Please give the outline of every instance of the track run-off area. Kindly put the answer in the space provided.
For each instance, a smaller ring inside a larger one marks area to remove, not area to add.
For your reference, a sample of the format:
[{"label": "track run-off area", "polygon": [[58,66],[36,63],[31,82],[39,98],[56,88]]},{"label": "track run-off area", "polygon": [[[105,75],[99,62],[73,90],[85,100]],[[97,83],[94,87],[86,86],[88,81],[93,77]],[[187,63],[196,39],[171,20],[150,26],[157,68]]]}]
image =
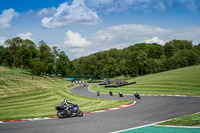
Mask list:
[{"label": "track run-off area", "polygon": [[[22,133],[49,132],[56,133],[54,132],[63,133],[69,132],[72,133],[102,133],[122,131],[124,132],[128,129],[136,129],[139,127],[146,125],[151,125],[151,124],[185,115],[200,112],[200,97],[175,96],[141,96],[140,100],[135,99],[132,95],[124,95],[123,99],[116,95],[112,96],[100,94],[99,98],[111,99],[118,100],[131,100],[136,101],[136,104],[125,108],[96,113],[90,113],[86,114],[82,117],[73,117],[62,119],[50,119],[35,121],[23,121],[11,123],[4,123],[0,124],[0,133]],[[97,99],[96,93],[91,92],[88,90],[89,84],[85,85],[79,85],[78,87],[68,90],[69,92],[88,97],[96,97]],[[128,131],[131,132],[131,130]]]}]

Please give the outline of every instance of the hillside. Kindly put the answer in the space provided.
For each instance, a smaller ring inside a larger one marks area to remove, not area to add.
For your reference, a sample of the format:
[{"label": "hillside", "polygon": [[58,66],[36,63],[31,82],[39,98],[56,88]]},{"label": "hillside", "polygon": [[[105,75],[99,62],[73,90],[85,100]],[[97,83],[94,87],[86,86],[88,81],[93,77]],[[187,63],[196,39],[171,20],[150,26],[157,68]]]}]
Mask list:
[{"label": "hillside", "polygon": [[32,77],[29,72],[22,71],[19,69],[8,69],[0,66],[0,109],[1,107],[0,114],[0,120],[6,120],[26,118],[44,117],[49,116],[55,116],[57,111],[53,108],[57,105],[60,105],[64,98],[75,104],[78,104],[80,108],[83,112],[86,112],[98,110],[119,106],[125,104],[133,102],[125,100],[127,101],[110,100],[95,98],[89,98],[76,95],[70,93],[66,91],[70,86],[75,87],[71,83],[66,81],[62,79],[46,77],[46,78],[35,76],[37,77]]},{"label": "hillside", "polygon": [[131,82],[136,81],[136,84],[126,86],[118,88],[104,88],[104,86],[94,85],[90,87],[90,91],[91,90],[95,92],[99,89],[101,93],[105,93],[107,94],[109,89],[111,89],[114,93],[118,93],[119,90],[123,92],[125,94],[131,94],[135,91],[139,92],[141,94],[154,94],[159,95],[157,94],[170,95],[176,95],[174,94],[181,95],[196,96],[200,96],[200,64],[196,66],[187,67],[164,72],[163,72],[155,74],[151,74],[134,78],[129,79],[128,82]]}]

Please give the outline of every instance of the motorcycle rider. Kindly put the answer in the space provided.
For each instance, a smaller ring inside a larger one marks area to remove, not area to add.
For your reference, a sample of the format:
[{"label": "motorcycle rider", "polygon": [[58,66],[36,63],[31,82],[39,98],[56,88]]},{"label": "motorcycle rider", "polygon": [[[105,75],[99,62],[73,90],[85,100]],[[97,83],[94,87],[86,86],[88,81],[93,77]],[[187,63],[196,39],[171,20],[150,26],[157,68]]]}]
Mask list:
[{"label": "motorcycle rider", "polygon": [[121,91],[119,91],[119,97],[123,97],[123,95]]},{"label": "motorcycle rider", "polygon": [[62,104],[65,108],[67,111],[67,106],[69,106],[69,107],[71,106],[67,104],[73,104],[71,103],[65,99],[64,100],[62,103]]},{"label": "motorcycle rider", "polygon": [[65,99],[64,100],[62,103],[62,105],[66,105],[71,103]]},{"label": "motorcycle rider", "polygon": [[137,97],[140,95],[136,92],[134,92],[134,96]]},{"label": "motorcycle rider", "polygon": [[98,97],[100,95],[100,91],[98,89],[97,94]]},{"label": "motorcycle rider", "polygon": [[110,96],[113,96],[113,94],[111,90],[109,92]]}]

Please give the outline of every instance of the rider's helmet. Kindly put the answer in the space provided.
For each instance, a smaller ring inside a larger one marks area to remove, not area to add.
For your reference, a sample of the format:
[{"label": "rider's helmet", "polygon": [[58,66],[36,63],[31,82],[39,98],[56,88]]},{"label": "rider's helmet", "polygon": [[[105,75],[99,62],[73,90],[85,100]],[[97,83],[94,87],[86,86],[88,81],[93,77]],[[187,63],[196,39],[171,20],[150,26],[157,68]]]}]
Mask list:
[{"label": "rider's helmet", "polygon": [[136,94],[136,92],[133,93]]}]

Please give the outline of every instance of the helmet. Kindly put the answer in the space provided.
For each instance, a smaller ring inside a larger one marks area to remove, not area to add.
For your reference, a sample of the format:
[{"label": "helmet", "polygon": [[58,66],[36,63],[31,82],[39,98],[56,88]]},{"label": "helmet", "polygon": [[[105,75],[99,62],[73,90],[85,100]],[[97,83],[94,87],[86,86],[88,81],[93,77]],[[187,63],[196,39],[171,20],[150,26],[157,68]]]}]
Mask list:
[{"label": "helmet", "polygon": [[136,92],[133,93],[136,94]]}]

